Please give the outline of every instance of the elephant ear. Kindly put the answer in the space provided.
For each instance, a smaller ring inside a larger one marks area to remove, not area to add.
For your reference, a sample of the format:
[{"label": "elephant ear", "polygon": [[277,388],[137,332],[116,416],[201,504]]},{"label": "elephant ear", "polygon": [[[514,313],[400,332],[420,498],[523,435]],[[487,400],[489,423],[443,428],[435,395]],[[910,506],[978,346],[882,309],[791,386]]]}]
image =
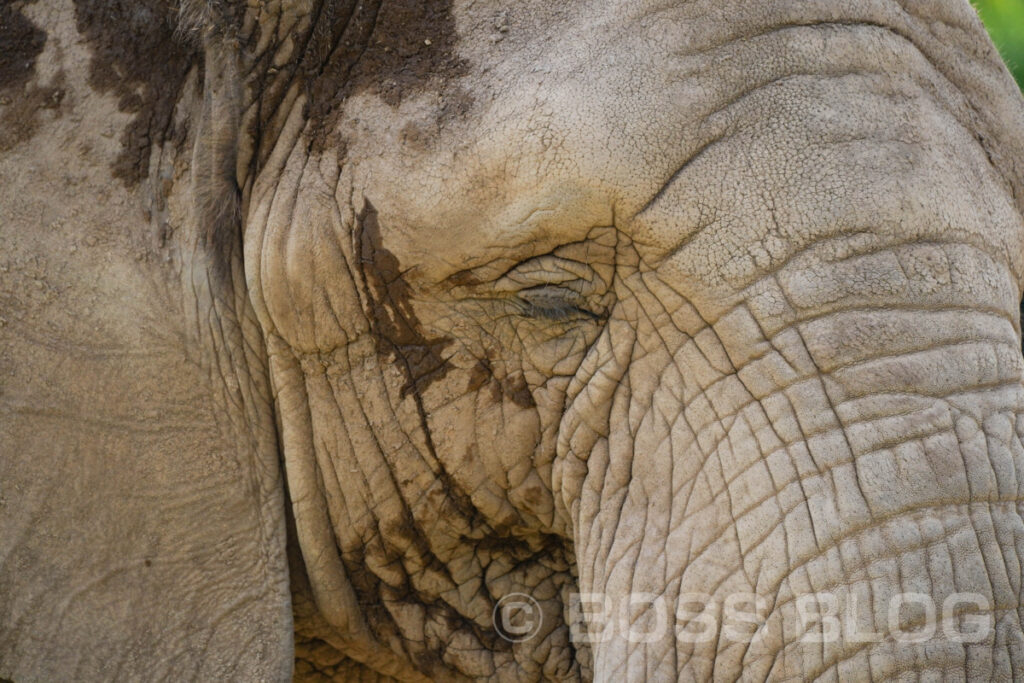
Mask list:
[{"label": "elephant ear", "polygon": [[90,1],[0,4],[0,233],[0,677],[16,680],[147,679],[261,680],[289,678],[292,668],[292,623],[276,433],[262,341],[242,283],[233,138],[238,106],[232,88],[237,64],[177,39],[163,0]]}]

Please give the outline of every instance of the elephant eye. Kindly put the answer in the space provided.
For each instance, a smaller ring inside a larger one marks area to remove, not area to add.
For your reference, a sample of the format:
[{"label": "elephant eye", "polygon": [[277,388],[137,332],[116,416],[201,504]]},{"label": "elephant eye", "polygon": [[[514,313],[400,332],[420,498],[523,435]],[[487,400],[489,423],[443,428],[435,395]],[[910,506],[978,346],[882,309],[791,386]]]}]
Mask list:
[{"label": "elephant eye", "polygon": [[595,306],[580,293],[570,288],[550,285],[543,285],[520,290],[518,294],[518,301],[523,315],[531,317],[563,322],[578,320],[602,320],[605,316],[603,311],[594,310]]},{"label": "elephant eye", "polygon": [[525,320],[553,323],[555,327],[570,326],[575,323],[594,323],[606,320],[614,302],[614,296],[610,290],[612,267],[604,262],[590,263],[595,253],[601,255],[600,244],[574,243],[559,248],[556,252],[537,256],[518,263],[491,280],[480,272],[462,271],[447,280],[453,284],[449,291],[459,300],[484,306],[490,315],[511,316]]},{"label": "elephant eye", "polygon": [[550,253],[523,262],[508,272],[497,283],[496,289],[506,294],[513,303],[518,315],[529,318],[564,323],[600,321],[606,319],[609,301],[607,294],[608,284],[590,264],[574,258],[563,258]]}]

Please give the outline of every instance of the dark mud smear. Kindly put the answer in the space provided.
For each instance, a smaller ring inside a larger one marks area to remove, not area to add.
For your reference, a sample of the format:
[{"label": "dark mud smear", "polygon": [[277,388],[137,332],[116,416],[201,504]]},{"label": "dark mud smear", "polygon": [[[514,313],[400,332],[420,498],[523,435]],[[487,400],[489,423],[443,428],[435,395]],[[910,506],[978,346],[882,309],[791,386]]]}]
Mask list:
[{"label": "dark mud smear", "polygon": [[313,30],[302,59],[301,70],[308,98],[308,113],[312,126],[314,149],[338,142],[329,138],[329,133],[345,99],[356,93],[368,92],[378,95],[391,106],[396,106],[410,95],[427,91],[449,93],[439,114],[444,118],[464,114],[472,104],[471,98],[459,91],[448,92],[452,81],[467,72],[467,65],[455,53],[457,37],[449,0],[325,0],[315,21]]},{"label": "dark mud smear", "polygon": [[469,384],[467,390],[473,392],[478,392],[489,385],[490,391],[490,399],[496,403],[502,402],[507,398],[520,408],[532,408],[537,405],[522,373],[509,377],[498,377],[494,372],[490,359],[485,358],[477,363],[471,372]]},{"label": "dark mud smear", "polygon": [[27,3],[12,2],[14,3],[0,3],[0,79],[0,89],[8,90],[23,87],[32,75],[37,57],[41,54],[47,38],[46,32],[33,24],[20,12]]},{"label": "dark mud smear", "polygon": [[176,10],[168,0],[74,0],[77,29],[92,48],[88,85],[103,93],[112,93],[119,98],[118,106],[121,111],[134,114],[134,118],[121,135],[122,150],[114,164],[113,174],[131,188],[148,175],[151,147],[171,140],[180,145],[186,131],[174,129],[172,123],[173,111],[189,71],[201,59],[198,49],[175,36]]},{"label": "dark mud smear", "polygon": [[[398,260],[382,243],[381,228],[375,207],[368,201],[358,218],[356,238],[358,267],[365,295],[365,311],[379,354],[393,359],[406,377],[401,396],[412,396],[419,412],[424,438],[434,461],[440,466],[421,399],[422,392],[431,383],[445,377],[452,367],[443,357],[444,350],[453,342],[449,337],[428,338],[413,309],[411,288],[406,282]],[[495,651],[510,650],[511,644],[499,639],[495,633],[483,629],[441,599],[427,600],[408,582],[400,586],[385,585],[376,574],[366,569],[358,550],[354,562],[348,561],[349,577],[358,595],[371,597],[362,605],[368,624],[378,641],[387,642],[399,633],[385,604],[403,603],[422,605],[433,619],[442,619],[450,632],[470,632],[488,649]],[[431,551],[426,533],[420,528],[406,503],[400,519],[380,525],[382,538],[391,543],[398,539],[417,549],[429,570],[443,575],[448,574],[448,569]],[[442,467],[437,475],[443,498],[438,514],[453,517],[462,517],[470,528],[481,529],[487,526],[468,497]],[[420,671],[443,678],[451,672],[433,643],[428,641],[423,648],[414,648],[404,653]]]},{"label": "dark mud smear", "polygon": [[368,306],[367,316],[378,345],[378,351],[383,355],[396,355],[406,373],[406,384],[402,392],[403,397],[411,392],[419,393],[432,382],[443,378],[451,368],[441,354],[451,342],[449,338],[429,339],[424,335],[421,325],[411,305],[411,289],[404,279],[397,258],[383,246],[376,211],[368,201],[366,207],[359,217],[359,266],[366,286]]},{"label": "dark mud smear", "polygon": [[[324,0],[313,7],[314,19],[308,34],[292,36],[301,47],[296,62],[286,67],[302,82],[307,96],[312,148],[315,152],[329,145],[344,145],[329,136],[344,101],[355,93],[372,92],[394,107],[411,94],[428,91],[444,94],[437,116],[442,120],[463,115],[474,104],[470,95],[454,86],[453,81],[467,72],[467,65],[455,55],[457,38],[450,0]],[[122,137],[123,150],[114,164],[113,174],[132,187],[147,175],[151,146],[184,139],[184,131],[172,127],[173,110],[190,69],[201,62],[200,48],[175,32],[180,10],[172,0],[74,0],[77,28],[93,50],[88,84],[101,92],[117,95],[120,109],[135,115]],[[189,16],[189,32],[213,31],[229,37],[236,33],[245,3],[222,0],[208,3],[183,2]],[[17,79],[29,54],[29,63],[40,50],[46,34],[25,33],[24,22],[11,24],[24,36],[11,44],[23,46],[0,55],[0,81],[10,70],[9,78]],[[270,68],[270,52],[257,60],[254,77],[260,90],[270,85],[260,74]],[[3,15],[18,16],[17,3],[0,5]],[[270,100],[261,109],[272,115],[276,103]],[[283,93],[267,93],[271,100],[279,100]]]},{"label": "dark mud smear", "polygon": [[0,151],[5,151],[31,138],[38,128],[38,113],[43,110],[56,110],[59,115],[65,93],[62,73],[58,74],[50,86],[42,86],[32,82],[36,61],[43,50],[47,40],[47,34],[42,28],[35,25],[22,14],[22,10],[29,2],[0,2]]}]

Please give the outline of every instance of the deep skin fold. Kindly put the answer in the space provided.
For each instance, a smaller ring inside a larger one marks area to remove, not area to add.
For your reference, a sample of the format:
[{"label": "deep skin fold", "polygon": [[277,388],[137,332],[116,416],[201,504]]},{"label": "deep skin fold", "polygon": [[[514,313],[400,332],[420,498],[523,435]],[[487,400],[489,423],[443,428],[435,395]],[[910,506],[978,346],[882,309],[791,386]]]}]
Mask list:
[{"label": "deep skin fold", "polygon": [[[136,272],[181,296],[203,334],[179,333],[179,310],[141,287],[131,300],[162,338],[185,339],[206,386],[159,346],[152,375],[179,379],[125,394],[140,406],[148,396],[228,396],[206,410],[243,434],[225,452],[282,454],[294,522],[292,572],[300,675],[515,679],[866,676],[934,671],[972,677],[1011,676],[1020,670],[1019,492],[1020,422],[1021,108],[1016,92],[966,4],[934,1],[895,3],[593,3],[452,6],[429,3],[430,20],[398,21],[410,3],[267,5],[235,22],[229,6],[190,4],[183,33],[201,39],[204,67],[190,74],[171,121],[202,120],[166,139],[135,189],[119,188],[109,208],[150,197],[163,243],[145,247],[172,265],[128,258],[101,283]],[[975,646],[801,645],[795,598],[822,589],[846,596],[861,589],[874,598],[866,625],[885,629],[884,599],[899,590],[916,589],[941,600],[955,590],[979,591],[998,609],[992,639]],[[767,598],[763,641],[731,644],[720,631],[709,644],[574,644],[567,635],[567,604],[573,592],[651,592],[671,603],[693,590],[723,596],[749,590]],[[283,526],[271,494],[259,505],[219,517],[218,538],[238,538],[223,526],[245,517],[261,519],[265,553],[237,553],[266,579],[244,620],[194,584],[177,603],[191,609],[194,671],[270,677],[287,646],[240,653],[230,643],[284,643],[289,625],[258,606],[281,604]],[[545,623],[537,638],[513,645],[497,636],[490,618],[496,600],[518,591],[538,599]],[[11,672],[61,676],[36,650],[19,648]],[[88,642],[74,627],[48,633],[23,616],[25,641]],[[171,515],[151,566],[173,566],[178,518]],[[268,458],[227,468],[276,491]],[[153,463],[171,453],[209,454],[184,436],[146,452]],[[202,566],[248,598],[252,577]],[[545,272],[545,254],[578,265],[576,276]],[[162,491],[189,518],[201,519],[210,509]],[[216,623],[255,629],[205,645]],[[324,16],[352,17],[371,12],[373,22],[324,26]],[[118,121],[112,140],[132,139],[139,123]],[[111,166],[125,157],[88,138]],[[130,650],[109,660],[134,673]],[[112,557],[135,557],[99,535]],[[156,410],[123,413],[140,422]]]}]

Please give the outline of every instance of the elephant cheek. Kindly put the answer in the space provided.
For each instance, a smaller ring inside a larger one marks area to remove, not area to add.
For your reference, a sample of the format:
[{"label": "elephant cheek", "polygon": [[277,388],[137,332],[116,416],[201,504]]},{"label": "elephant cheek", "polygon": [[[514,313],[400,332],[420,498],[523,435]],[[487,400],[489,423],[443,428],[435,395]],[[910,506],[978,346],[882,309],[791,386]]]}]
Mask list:
[{"label": "elephant cheek", "polygon": [[554,458],[554,427],[563,409],[564,389],[557,387],[529,390],[520,374],[512,373],[509,378],[493,373],[487,364],[473,363],[468,368],[452,367],[443,380],[426,388],[423,397],[427,425],[439,457],[461,490],[466,491],[474,504],[491,526],[502,533],[529,534],[539,530],[543,534],[569,535],[567,520],[556,514],[551,481],[551,464]]}]

